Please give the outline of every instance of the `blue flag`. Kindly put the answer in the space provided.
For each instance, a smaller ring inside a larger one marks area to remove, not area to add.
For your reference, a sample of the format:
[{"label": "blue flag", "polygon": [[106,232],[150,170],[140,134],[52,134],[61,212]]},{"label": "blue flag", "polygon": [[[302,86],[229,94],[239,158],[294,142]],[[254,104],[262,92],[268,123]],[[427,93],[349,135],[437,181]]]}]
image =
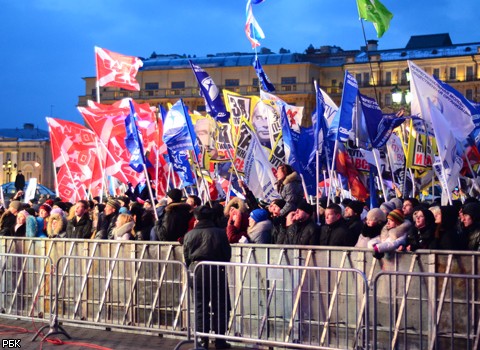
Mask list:
[{"label": "blue flag", "polygon": [[299,133],[292,130],[288,123],[288,118],[285,109],[283,105],[281,119],[282,127],[282,133],[286,155],[288,155],[287,163],[290,164],[295,171],[303,176],[308,195],[316,195],[316,162],[310,162],[310,155],[315,146],[313,137],[314,127],[306,128],[301,127]]},{"label": "blue flag", "polygon": [[398,117],[394,114],[387,114],[383,115],[382,112],[375,99],[366,96],[359,93],[360,101],[365,119],[368,133],[372,148],[378,148],[382,147],[386,144],[394,129],[403,123],[407,119],[404,117]]},{"label": "blue flag", "polygon": [[263,90],[267,92],[275,92],[275,88],[264,71],[259,60],[257,55],[256,54],[255,59],[253,65],[260,83],[261,83],[262,87]]},{"label": "blue flag", "polygon": [[[312,120],[314,131],[314,148],[313,148],[309,158],[309,162],[313,162],[316,158],[316,151],[322,154],[324,147],[324,142],[326,142],[326,136],[328,131],[326,121],[324,116],[325,112],[325,103],[323,95],[318,87],[316,85],[316,107],[312,114]],[[325,155],[321,158],[325,160]]]},{"label": "blue flag", "polygon": [[222,123],[228,123],[229,119],[229,115],[223,102],[221,98],[220,92],[213,80],[208,73],[203,70],[200,66],[193,64],[193,62],[189,60],[191,67],[199,86],[201,96],[204,98],[206,106],[206,111],[216,120]]},{"label": "blue flag", "polygon": [[329,140],[338,140],[344,142],[348,140],[350,131],[352,128],[352,121],[353,109],[358,92],[358,85],[354,77],[347,71],[345,71],[344,85],[340,109],[331,124],[329,131]]},{"label": "blue flag", "polygon": [[142,172],[146,163],[146,160],[144,155],[143,146],[139,136],[139,132],[135,120],[135,110],[131,100],[130,101],[130,111],[129,115],[125,118],[126,136],[124,140],[126,148],[127,148],[131,155],[129,165],[137,172]]},{"label": "blue flag", "polygon": [[163,140],[169,149],[176,151],[194,150],[197,156],[200,150],[196,136],[187,110],[182,100],[178,100],[172,107],[165,116],[164,123],[164,127]]},{"label": "blue flag", "polygon": [[177,174],[180,178],[182,182],[178,188],[184,188],[185,186],[189,186],[195,184],[195,180],[193,176],[188,157],[188,153],[185,151],[175,151],[168,148],[168,160],[172,165],[173,169]]}]

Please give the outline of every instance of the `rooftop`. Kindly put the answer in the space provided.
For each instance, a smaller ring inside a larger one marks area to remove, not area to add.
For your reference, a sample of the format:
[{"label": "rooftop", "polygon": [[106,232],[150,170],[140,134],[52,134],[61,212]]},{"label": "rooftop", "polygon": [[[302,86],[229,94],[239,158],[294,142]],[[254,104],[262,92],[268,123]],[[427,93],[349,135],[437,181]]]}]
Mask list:
[{"label": "rooftop", "polygon": [[5,139],[12,140],[24,141],[33,140],[38,141],[45,140],[49,140],[49,132],[44,130],[39,129],[34,127],[34,125],[30,123],[26,123],[22,129],[18,128],[10,129],[0,129],[0,141]]}]

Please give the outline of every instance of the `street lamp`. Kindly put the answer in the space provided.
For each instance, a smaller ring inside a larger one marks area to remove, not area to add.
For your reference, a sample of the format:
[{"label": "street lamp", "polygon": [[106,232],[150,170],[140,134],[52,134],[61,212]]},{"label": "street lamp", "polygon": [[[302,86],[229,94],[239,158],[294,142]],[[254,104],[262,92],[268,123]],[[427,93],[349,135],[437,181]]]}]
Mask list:
[{"label": "street lamp", "polygon": [[16,164],[12,164],[12,162],[9,158],[7,161],[3,163],[2,167],[5,175],[5,183],[11,182],[12,167],[16,168],[17,165]]},{"label": "street lamp", "polygon": [[399,85],[395,85],[395,87],[391,90],[392,94],[392,101],[397,104],[399,104],[402,102],[403,92],[398,86]]},{"label": "street lamp", "polygon": [[37,168],[37,172],[38,174],[37,179],[38,177],[38,182],[40,185],[41,181],[41,162],[40,164],[37,160],[35,163],[34,161],[34,167]]}]

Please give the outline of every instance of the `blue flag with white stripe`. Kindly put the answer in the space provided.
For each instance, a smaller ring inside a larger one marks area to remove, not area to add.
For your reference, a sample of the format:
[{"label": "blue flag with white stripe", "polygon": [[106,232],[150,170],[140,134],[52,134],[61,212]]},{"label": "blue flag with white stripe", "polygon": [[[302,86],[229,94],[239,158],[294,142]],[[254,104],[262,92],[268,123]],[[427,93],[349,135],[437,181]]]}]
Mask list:
[{"label": "blue flag with white stripe", "polygon": [[261,83],[262,89],[267,92],[275,92],[275,88],[268,77],[264,71],[259,59],[257,55],[256,54],[255,59],[253,65],[260,83]]}]

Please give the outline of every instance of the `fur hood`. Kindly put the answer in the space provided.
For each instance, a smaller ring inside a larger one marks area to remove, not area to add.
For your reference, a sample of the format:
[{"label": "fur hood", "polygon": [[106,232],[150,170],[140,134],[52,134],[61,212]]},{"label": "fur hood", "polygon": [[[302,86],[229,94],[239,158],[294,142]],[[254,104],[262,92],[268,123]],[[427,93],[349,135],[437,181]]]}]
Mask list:
[{"label": "fur hood", "polygon": [[177,203],[171,202],[173,203],[171,203],[165,207],[165,211],[166,213],[176,211],[191,211],[192,207],[188,204],[183,202]]},{"label": "fur hood", "polygon": [[[64,215],[58,214],[51,214],[49,221],[48,219],[47,230],[47,234],[49,238],[59,237],[63,233],[66,231],[67,221]],[[58,220],[61,224],[56,226],[55,230],[53,230],[52,223],[54,220]]]},{"label": "fur hood", "polygon": [[286,176],[282,183],[284,185],[294,182],[299,181],[301,182],[301,178],[300,177],[296,171],[294,171],[294,172]]},{"label": "fur hood", "polygon": [[245,201],[240,198],[236,197],[234,197],[228,202],[224,209],[224,215],[227,216],[229,215],[230,208],[235,204],[237,204],[238,207],[240,212],[243,213],[247,213],[248,211]]},{"label": "fur hood", "polygon": [[37,222],[35,218],[35,217],[31,216],[31,215],[26,218],[26,237],[30,237],[32,238],[37,236],[38,229],[37,226]]},{"label": "fur hood", "polygon": [[394,239],[398,239],[402,237],[406,237],[409,231],[412,224],[407,220],[405,220],[402,224],[389,230],[386,225],[382,228],[381,235],[381,240],[383,241],[387,239],[387,238]]}]

